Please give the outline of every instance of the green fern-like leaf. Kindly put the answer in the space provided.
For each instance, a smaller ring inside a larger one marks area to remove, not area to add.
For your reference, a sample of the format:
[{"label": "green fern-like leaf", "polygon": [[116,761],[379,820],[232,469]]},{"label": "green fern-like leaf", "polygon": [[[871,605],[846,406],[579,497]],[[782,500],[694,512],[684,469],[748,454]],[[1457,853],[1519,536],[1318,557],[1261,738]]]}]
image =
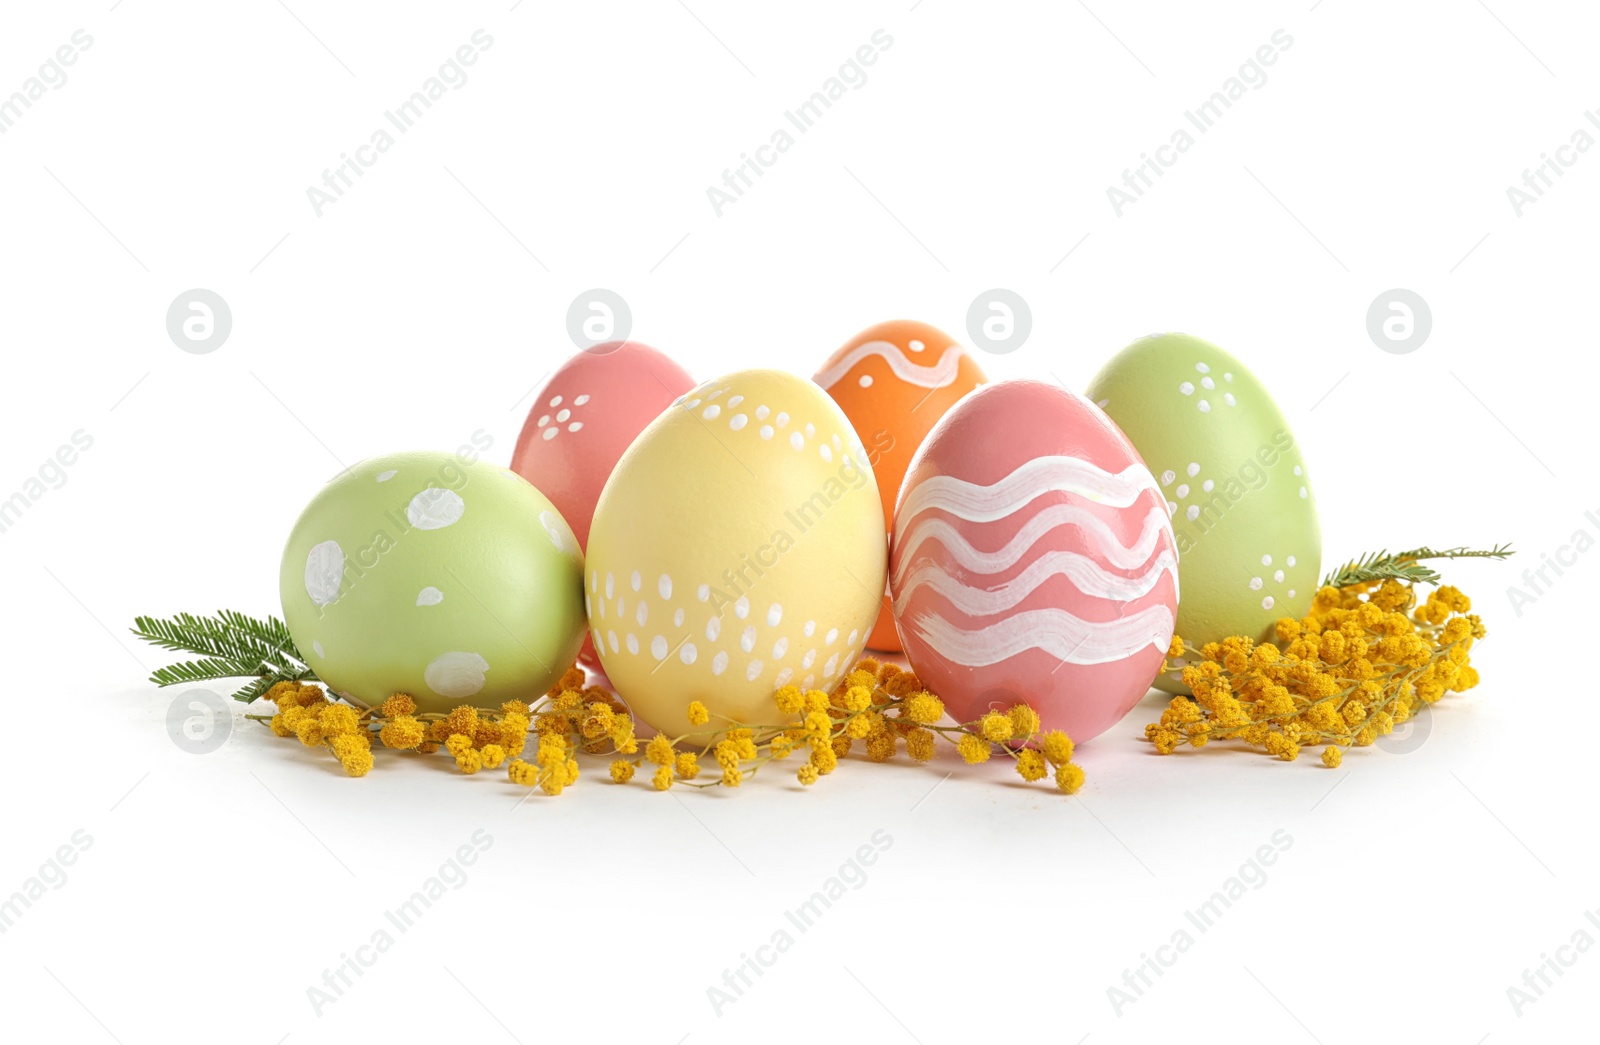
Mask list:
[{"label": "green fern-like leaf", "polygon": [[136,617],[133,633],[142,640],[171,651],[197,654],[201,659],[170,665],[154,672],[149,680],[161,687],[230,678],[250,678],[254,680],[233,694],[235,699],[247,702],[257,699],[279,681],[303,681],[315,678],[293,641],[284,622],[275,617],[260,619],[226,609],[209,618],[183,613],[167,619]]},{"label": "green fern-like leaf", "polygon": [[275,685],[281,681],[314,681],[316,676],[308,670],[303,675],[293,679],[274,676],[267,676],[259,678],[238,689],[232,694],[232,698],[243,703],[249,703],[261,698]]},{"label": "green fern-like leaf", "polygon": [[158,669],[151,675],[151,681],[162,687],[208,681],[256,676],[255,665],[248,665],[233,661],[210,658],[200,660],[176,663]]},{"label": "green fern-like leaf", "polygon": [[1347,585],[1392,579],[1408,583],[1437,584],[1442,577],[1434,568],[1423,564],[1425,560],[1476,558],[1503,560],[1515,553],[1507,543],[1488,549],[1470,549],[1463,546],[1441,550],[1423,546],[1393,554],[1383,550],[1358,557],[1328,575],[1323,581],[1324,586],[1343,587]]},{"label": "green fern-like leaf", "polygon": [[146,617],[136,618],[134,632],[141,638],[166,649],[228,659],[265,660],[295,649],[285,629],[281,635],[274,629],[275,619],[261,622],[230,611],[224,611],[215,617],[208,618],[182,613],[167,621]]}]

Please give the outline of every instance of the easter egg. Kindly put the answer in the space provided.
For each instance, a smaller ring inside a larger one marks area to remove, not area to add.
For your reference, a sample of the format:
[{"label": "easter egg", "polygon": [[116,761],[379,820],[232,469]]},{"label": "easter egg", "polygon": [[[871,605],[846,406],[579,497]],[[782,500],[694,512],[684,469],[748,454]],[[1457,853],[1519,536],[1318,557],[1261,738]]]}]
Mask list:
[{"label": "easter egg", "polygon": [[911,463],[896,506],[891,557],[891,585],[900,633],[910,665],[958,721],[971,721],[991,709],[1025,701],[1038,712],[1044,729],[1064,729],[1076,742],[1091,739],[1121,719],[1146,692],[1170,643],[1178,604],[1177,550],[1167,509],[1154,479],[1127,438],[1089,400],[1052,384],[1020,379],[988,385],[960,401],[935,427]]},{"label": "easter egg", "polygon": [[[638,434],[674,400],[695,385],[689,374],[662,352],[637,342],[612,341],[582,351],[561,365],[537,393],[515,446],[510,466],[549,498],[575,533],[580,546],[585,549],[596,502],[618,459]],[[585,641],[581,656],[586,663],[595,664],[592,643]]]},{"label": "easter egg", "polygon": [[510,466],[549,498],[572,528],[581,546],[585,548],[597,500],[618,459],[643,429],[695,383],[690,374],[663,353],[638,342],[611,341],[578,353],[556,370],[536,395],[516,444]]},{"label": "easter egg", "polygon": [[463,703],[492,707],[508,699],[532,699],[547,689],[572,663],[583,637],[582,556],[575,536],[553,504],[523,478],[504,468],[450,453],[414,452],[371,458],[346,470],[321,488],[293,526],[280,568],[280,594],[288,630],[311,668],[333,690],[358,703],[372,706],[398,691],[412,695],[422,711],[444,711]]},{"label": "easter egg", "polygon": [[[1184,597],[1178,616],[1178,632],[1191,647],[1238,634],[1266,640],[1279,616],[1303,616],[1315,595],[1321,568],[1320,526],[1307,470],[1290,426],[1264,386],[1239,360],[1215,345],[1185,334],[1166,334],[1138,339],[1107,362],[1087,391],[1132,441],[1156,476],[1173,517]],[[1170,691],[1181,688],[1174,676],[1158,683]]]},{"label": "easter egg", "polygon": [[[959,399],[987,380],[976,362],[950,336],[929,325],[909,320],[892,320],[867,328],[834,353],[819,369],[814,379],[843,409],[867,449],[879,486],[885,519],[892,524],[894,502],[909,463],[933,426]],[[887,592],[879,616],[868,638],[869,648],[893,652],[902,650]]]},{"label": "easter egg", "polygon": [[754,724],[772,723],[778,714],[772,694],[785,684],[828,689],[854,665],[878,610],[887,561],[881,500],[867,454],[841,409],[812,382],[778,371],[748,369],[698,386],[645,430],[621,458],[601,495],[590,533],[584,591],[592,639],[609,680],[635,713],[656,729],[675,735],[691,731],[685,706],[698,698],[715,714]]}]

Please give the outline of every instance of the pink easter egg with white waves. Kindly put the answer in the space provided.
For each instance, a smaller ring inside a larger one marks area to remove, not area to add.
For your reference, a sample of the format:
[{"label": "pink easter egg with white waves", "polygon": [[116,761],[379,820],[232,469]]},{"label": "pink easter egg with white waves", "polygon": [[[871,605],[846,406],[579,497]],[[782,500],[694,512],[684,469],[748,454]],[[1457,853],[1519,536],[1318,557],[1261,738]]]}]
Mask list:
[{"label": "pink easter egg with white waves", "polygon": [[1063,729],[1078,743],[1104,732],[1133,708],[1157,674],[1174,630],[1178,597],[1177,547],[1165,499],[1134,447],[1102,411],[1082,396],[1044,382],[1017,380],[993,384],[969,394],[939,421],[915,455],[899,492],[892,536],[890,581],[897,627],[910,665],[959,722],[1023,701],[1038,711],[1044,729]]}]

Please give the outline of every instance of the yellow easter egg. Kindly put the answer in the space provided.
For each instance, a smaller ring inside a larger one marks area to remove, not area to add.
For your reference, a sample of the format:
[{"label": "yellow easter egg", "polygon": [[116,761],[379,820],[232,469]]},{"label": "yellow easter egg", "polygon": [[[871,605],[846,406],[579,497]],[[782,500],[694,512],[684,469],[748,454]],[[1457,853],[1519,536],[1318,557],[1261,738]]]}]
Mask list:
[{"label": "yellow easter egg", "polygon": [[781,721],[772,694],[786,684],[830,690],[860,655],[879,608],[887,570],[884,514],[868,456],[844,412],[814,383],[781,371],[750,369],[700,384],[649,425],[619,460],[599,499],[590,532],[584,589],[591,636],[609,680],[636,715],[672,736],[692,731],[685,706],[698,698],[716,715],[755,725]]}]

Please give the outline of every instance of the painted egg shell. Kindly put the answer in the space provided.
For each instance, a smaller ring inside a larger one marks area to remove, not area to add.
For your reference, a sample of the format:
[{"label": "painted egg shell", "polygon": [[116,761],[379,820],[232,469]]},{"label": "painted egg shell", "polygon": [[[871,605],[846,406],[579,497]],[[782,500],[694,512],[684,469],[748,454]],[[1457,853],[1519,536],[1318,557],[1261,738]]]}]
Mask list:
[{"label": "painted egg shell", "polygon": [[[894,320],[872,326],[850,340],[827,360],[814,378],[843,409],[867,449],[878,482],[886,521],[893,518],[894,500],[913,455],[938,420],[963,396],[987,380],[977,363],[950,336],[929,325],[909,320]],[[887,593],[867,644],[872,649],[896,652],[902,650]]]},{"label": "painted egg shell", "polygon": [[777,371],[750,369],[700,385],[648,427],[622,457],[600,498],[590,535],[585,591],[591,635],[607,676],[633,711],[656,729],[675,735],[691,731],[685,706],[698,698],[715,714],[750,722],[772,722],[774,690],[786,684],[829,689],[858,659],[879,606],[887,566],[883,516],[877,486],[863,447],[840,408],[810,381]]},{"label": "painted egg shell", "polygon": [[[538,392],[517,441],[510,466],[549,498],[572,528],[581,547],[585,548],[596,502],[618,459],[642,430],[676,398],[694,386],[694,380],[679,365],[658,350],[639,343],[613,341],[582,351],[564,363]],[[581,654],[586,663],[596,664],[592,645],[586,640]]]},{"label": "painted egg shell", "polygon": [[[1180,333],[1141,338],[1110,359],[1087,391],[1123,430],[1155,474],[1174,521],[1184,598],[1178,617],[1178,632],[1191,647],[1238,634],[1266,640],[1277,618],[1306,614],[1317,588],[1321,564],[1321,534],[1311,484],[1292,431],[1261,382],[1232,355],[1205,341]],[[1169,676],[1157,684],[1174,692],[1182,687]]]},{"label": "painted egg shell", "polygon": [[524,479],[505,468],[446,453],[413,452],[368,459],[335,477],[319,491],[293,527],[280,569],[280,593],[288,630],[312,669],[336,692],[370,706],[397,692],[411,693],[422,711],[444,711],[465,702],[486,706],[539,696],[571,665],[583,637],[582,556],[574,535],[552,503]]},{"label": "painted egg shell", "polygon": [[595,504],[618,459],[643,429],[695,383],[690,375],[664,353],[638,342],[608,342],[576,354],[558,369],[537,394],[518,439],[510,466],[551,499],[573,530],[581,546],[586,547]]},{"label": "painted egg shell", "polygon": [[1178,601],[1177,551],[1168,514],[1154,479],[1124,435],[1089,400],[1051,384],[1018,379],[989,385],[965,398],[936,426],[913,461],[896,505],[890,578],[900,633],[910,664],[959,721],[971,721],[990,709],[1025,701],[1038,712],[1045,729],[1064,729],[1077,742],[1093,738],[1123,717],[1146,692],[1170,643]]}]

